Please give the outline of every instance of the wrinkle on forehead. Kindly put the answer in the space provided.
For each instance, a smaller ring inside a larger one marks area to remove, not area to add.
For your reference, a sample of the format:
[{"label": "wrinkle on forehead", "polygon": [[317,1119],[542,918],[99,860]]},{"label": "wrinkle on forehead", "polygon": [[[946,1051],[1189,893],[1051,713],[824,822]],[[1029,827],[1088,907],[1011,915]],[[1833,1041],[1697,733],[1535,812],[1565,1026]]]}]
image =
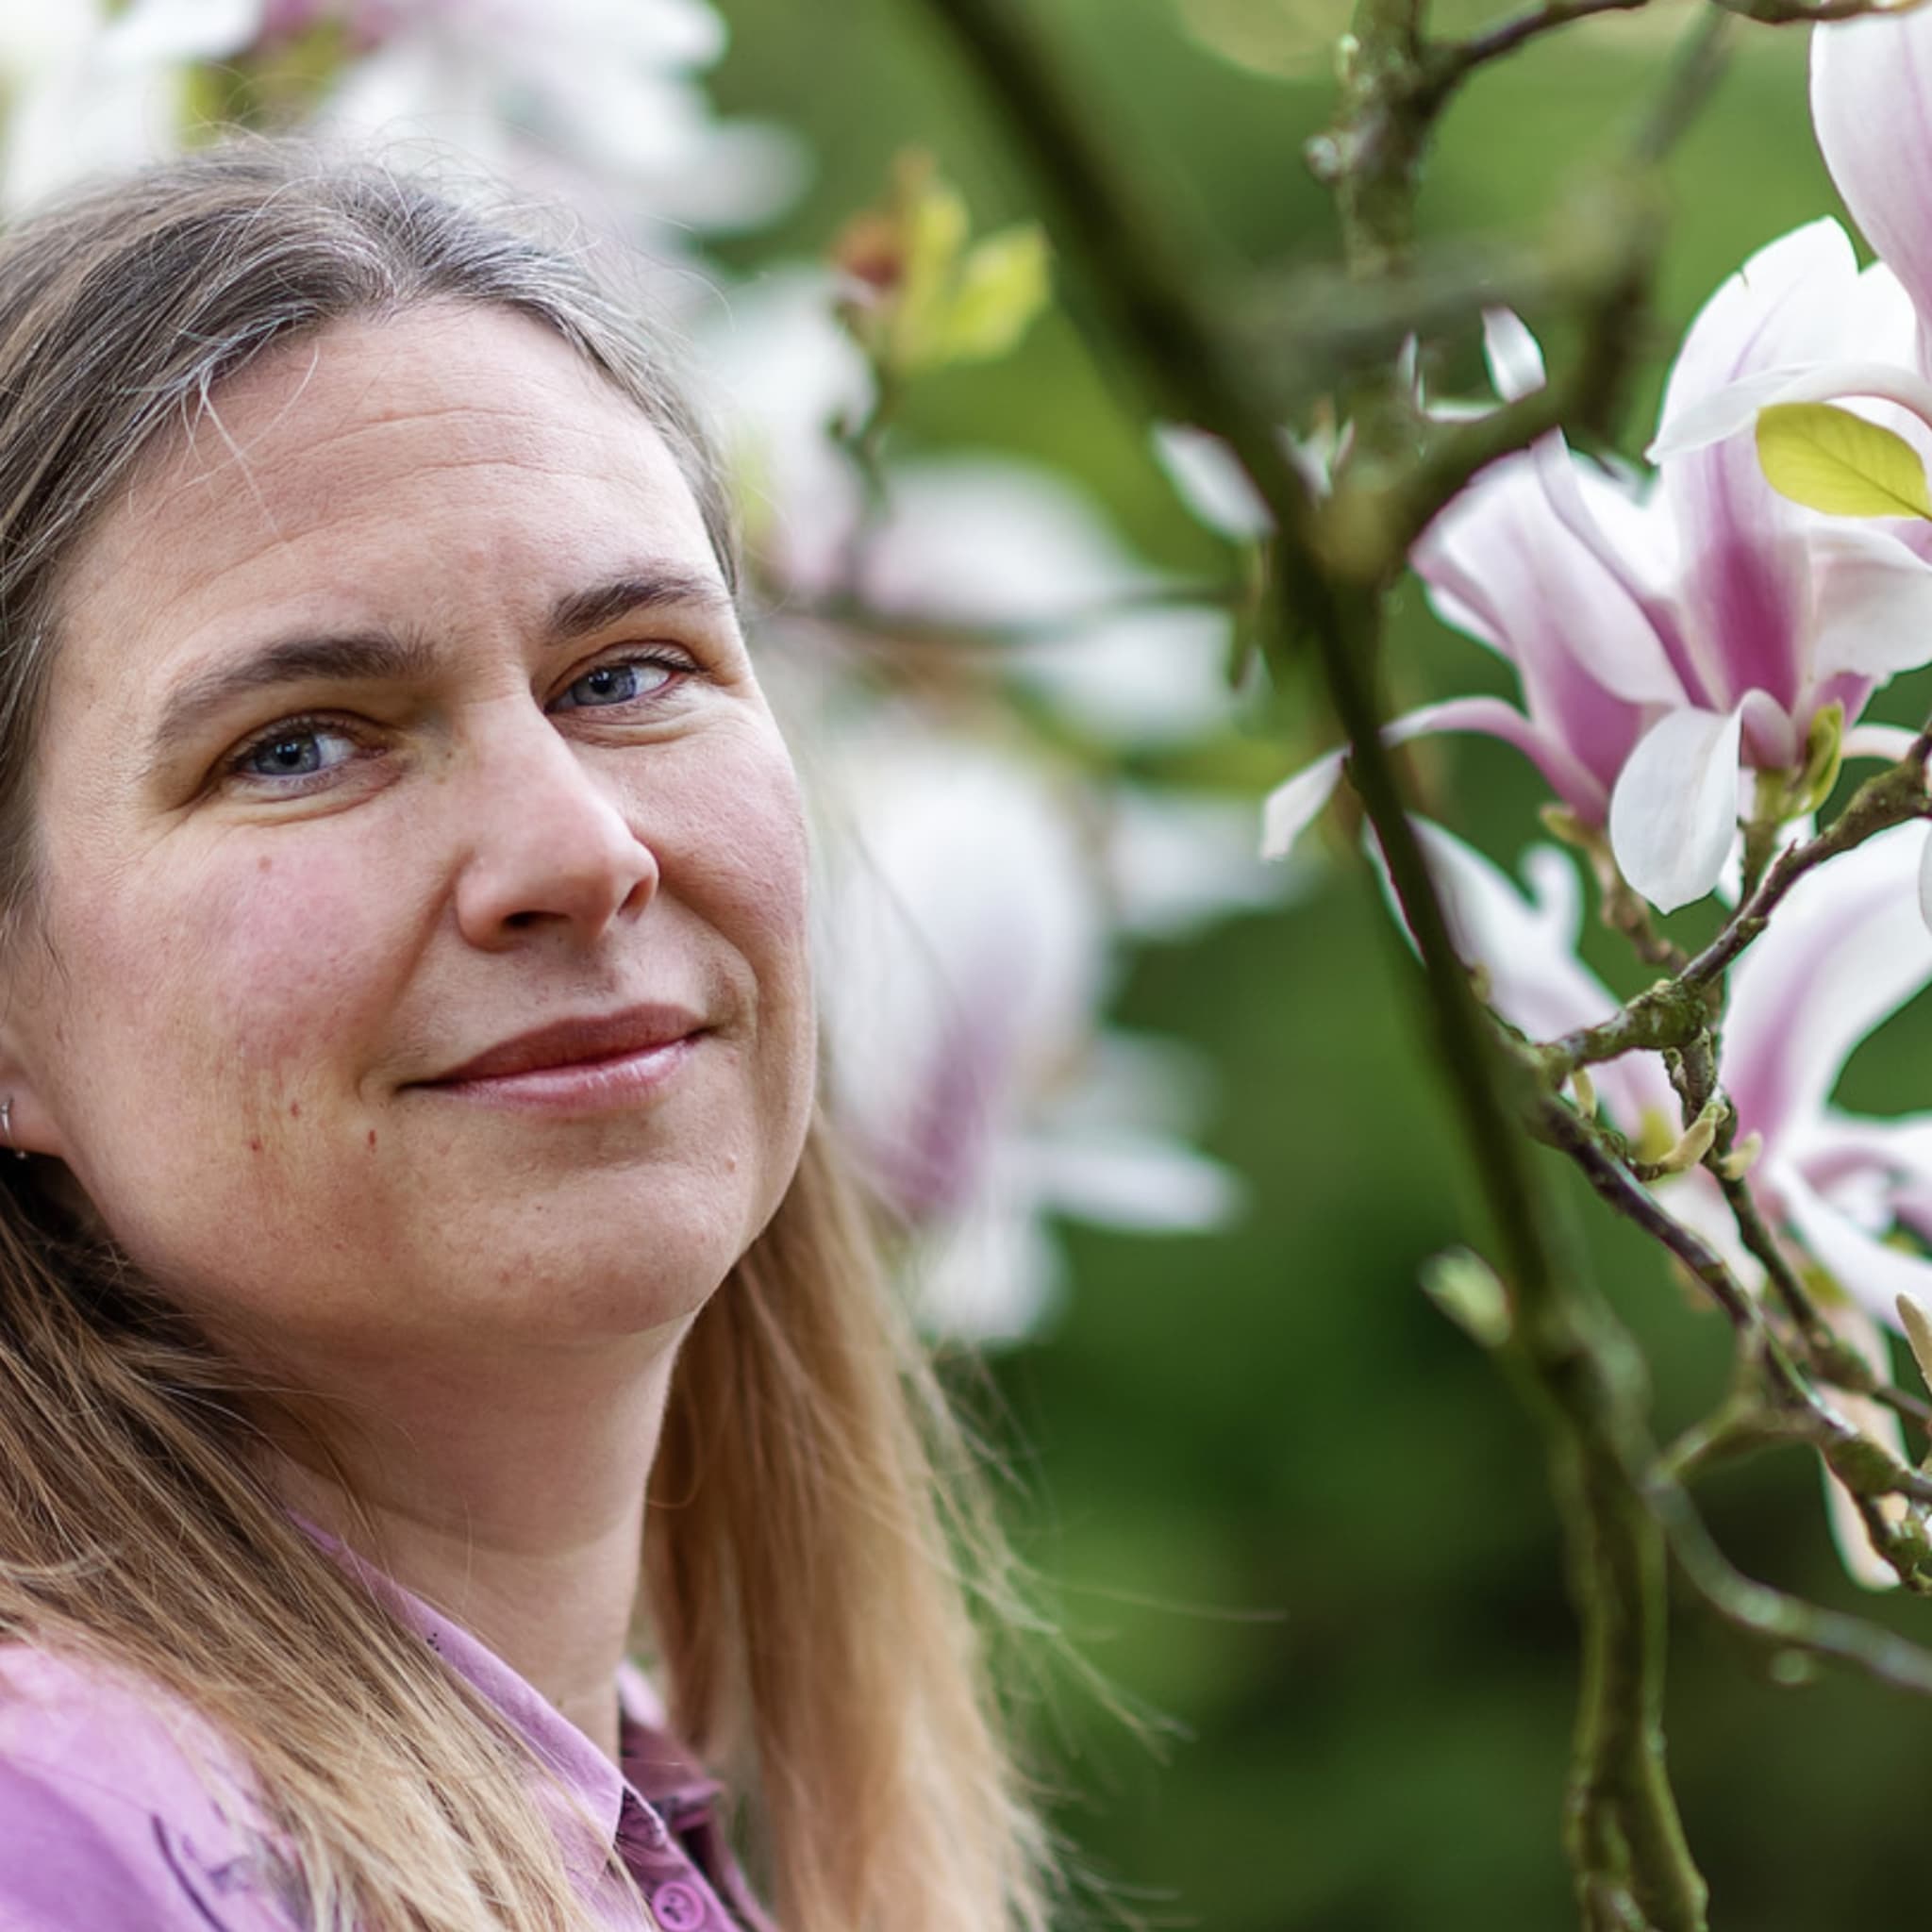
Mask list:
[{"label": "wrinkle on forehead", "polygon": [[[149,624],[225,575],[325,526],[332,537],[407,511],[410,475],[501,468],[508,485],[538,477],[606,486],[621,475],[641,517],[710,560],[712,545],[683,473],[649,418],[552,329],[515,311],[441,303],[384,317],[341,321],[266,354],[214,389],[203,412],[214,434],[190,427],[153,452],[76,559],[65,601],[72,611],[158,545],[171,559],[166,590],[148,572],[142,620]],[[259,512],[258,541],[252,541],[232,520],[242,491]],[[502,369],[501,400],[477,398],[477,376]],[[397,438],[408,459],[399,471]]]}]

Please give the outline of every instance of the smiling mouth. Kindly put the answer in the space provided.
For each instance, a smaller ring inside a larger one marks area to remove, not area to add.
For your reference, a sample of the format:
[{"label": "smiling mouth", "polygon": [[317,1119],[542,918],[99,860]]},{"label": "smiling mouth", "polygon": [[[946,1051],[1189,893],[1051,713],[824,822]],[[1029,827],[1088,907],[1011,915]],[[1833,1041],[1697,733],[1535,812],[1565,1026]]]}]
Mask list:
[{"label": "smiling mouth", "polygon": [[461,1099],[543,1109],[590,1110],[635,1102],[665,1084],[686,1063],[710,1030],[699,1016],[684,1008],[657,1006],[633,1008],[618,1014],[561,1021],[509,1039],[430,1079],[410,1083],[416,1089]]}]

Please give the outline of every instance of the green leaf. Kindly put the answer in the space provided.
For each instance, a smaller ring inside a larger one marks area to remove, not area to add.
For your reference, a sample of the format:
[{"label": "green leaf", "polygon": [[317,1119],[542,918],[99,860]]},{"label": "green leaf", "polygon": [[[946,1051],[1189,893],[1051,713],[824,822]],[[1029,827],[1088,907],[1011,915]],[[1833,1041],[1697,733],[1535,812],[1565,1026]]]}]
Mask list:
[{"label": "green leaf", "polygon": [[925,166],[910,160],[901,165],[896,185],[903,258],[902,278],[890,328],[891,355],[903,374],[941,359],[934,347],[943,329],[969,232],[969,212],[958,192]]},{"label": "green leaf", "polygon": [[1770,405],[1757,415],[1756,437],[1760,468],[1771,485],[1779,494],[1812,509],[1843,516],[1913,516],[1932,521],[1932,493],[1922,458],[1905,439],[1835,405],[1816,403]]},{"label": "green leaf", "polygon": [[933,361],[951,363],[993,359],[1010,350],[1049,300],[1048,251],[1044,235],[1037,225],[1025,224],[1004,229],[978,242],[964,258],[955,293],[934,330],[930,347]]}]

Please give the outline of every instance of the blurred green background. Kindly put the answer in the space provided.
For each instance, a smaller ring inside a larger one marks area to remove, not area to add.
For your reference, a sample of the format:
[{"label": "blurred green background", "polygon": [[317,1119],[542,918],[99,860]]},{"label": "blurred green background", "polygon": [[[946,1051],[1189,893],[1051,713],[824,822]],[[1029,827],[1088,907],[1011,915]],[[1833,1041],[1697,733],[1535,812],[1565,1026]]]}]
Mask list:
[{"label": "blurred green background", "polygon": [[[1417,1292],[1418,1263],[1474,1229],[1464,1164],[1407,1012],[1410,972],[1341,836],[1331,864],[1296,905],[1141,956],[1115,1011],[1123,1022],[1192,1041],[1218,1070],[1221,1103],[1205,1144],[1248,1178],[1251,1209],[1225,1236],[1159,1241],[1070,1228],[1074,1291],[1055,1326],[996,1365],[1010,1421],[1024,1543],[1079,1653],[1160,1724],[1152,1750],[1063,1671],[1039,1719],[1066,1796],[1057,1819],[1124,1912],[1220,1932],[1345,1932],[1574,1924],[1558,1826],[1576,1662],[1538,1436],[1476,1353]],[[1680,1615],[1670,1688],[1671,1759],[1719,1927],[1790,1932],[1885,1922],[1918,1897],[1919,1768],[1932,1715],[1847,1678],[1774,1690],[1721,1632]],[[1033,0],[1033,12],[1080,71],[1093,113],[1161,191],[1238,262],[1267,268],[1333,257],[1334,228],[1298,150],[1329,111],[1326,47],[1346,19],[1335,0]],[[823,250],[849,212],[876,199],[895,150],[931,148],[986,224],[1036,212],[996,121],[920,8],[901,0],[721,0],[734,42],[711,91],[723,110],[769,115],[806,135],[815,180],[782,225],[718,250],[739,268]],[[1423,203],[1437,241],[1536,219],[1559,180],[1602,157],[1656,85],[1689,9],[1667,6],[1572,29],[1479,78],[1452,115]],[[1641,448],[1671,345],[1705,296],[1759,242],[1837,207],[1806,116],[1803,33],[1756,28],[1671,170],[1675,198],[1650,376],[1622,440]],[[902,447],[993,447],[1043,458],[1081,479],[1146,555],[1187,571],[1225,571],[1225,554],[1175,508],[1129,400],[1060,310],[1007,363],[936,376],[909,398]],[[1719,1539],[1752,1572],[1932,1637],[1924,1607],[1858,1598],[1830,1551],[1815,1469],[1796,1451],[1711,1481],[1705,1492]],[[1726,1340],[1641,1242],[1578,1199],[1574,1210],[1606,1284],[1655,1362],[1659,1427],[1684,1423],[1721,1392]],[[1455,740],[1422,764],[1438,810],[1508,862],[1536,836],[1537,781],[1509,750]],[[1487,653],[1440,627],[1412,591],[1401,610],[1391,670],[1400,701],[1508,686]],[[1914,1008],[1862,1048],[1840,1093],[1868,1111],[1907,1111],[1932,1096],[1932,1031]],[[1923,677],[1887,692],[1876,715],[1916,722],[1932,691]],[[1591,963],[1628,991],[1629,965],[1591,935]],[[1305,707],[1306,752],[1327,741],[1321,716]]]}]

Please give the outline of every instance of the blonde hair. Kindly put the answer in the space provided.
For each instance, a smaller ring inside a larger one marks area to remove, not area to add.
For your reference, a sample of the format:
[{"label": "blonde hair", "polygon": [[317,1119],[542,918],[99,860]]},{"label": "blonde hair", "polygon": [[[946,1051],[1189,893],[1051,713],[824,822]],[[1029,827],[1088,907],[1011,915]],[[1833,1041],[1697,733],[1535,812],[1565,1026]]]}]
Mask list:
[{"label": "blonde hair", "polygon": [[[871,1232],[820,1121],[778,1213],[701,1314],[677,1361],[647,1513],[639,1640],[656,1650],[675,1724],[746,1798],[749,1845],[786,1932],[1032,1932],[1046,1924],[1045,1859],[989,1685],[985,1633],[1012,1609],[1008,1571],[971,1455],[881,1270]],[[285,1397],[220,1355],[111,1249],[83,1238],[51,1191],[0,1188],[0,1634],[131,1669],[187,1701],[237,1748],[292,1860],[288,1885],[312,1925],[380,1932],[563,1932],[583,1918],[553,1832],[532,1793],[532,1756],[506,1723],[291,1521],[258,1471],[259,1415]],[[34,900],[33,736],[55,648],[62,569],[146,450],[255,355],[335,321],[450,300],[513,309],[554,328],[652,420],[685,471],[728,573],[733,546],[725,495],[706,440],[637,328],[575,259],[384,168],[276,142],[205,151],[85,192],[0,238],[0,903],[28,927]]]}]

